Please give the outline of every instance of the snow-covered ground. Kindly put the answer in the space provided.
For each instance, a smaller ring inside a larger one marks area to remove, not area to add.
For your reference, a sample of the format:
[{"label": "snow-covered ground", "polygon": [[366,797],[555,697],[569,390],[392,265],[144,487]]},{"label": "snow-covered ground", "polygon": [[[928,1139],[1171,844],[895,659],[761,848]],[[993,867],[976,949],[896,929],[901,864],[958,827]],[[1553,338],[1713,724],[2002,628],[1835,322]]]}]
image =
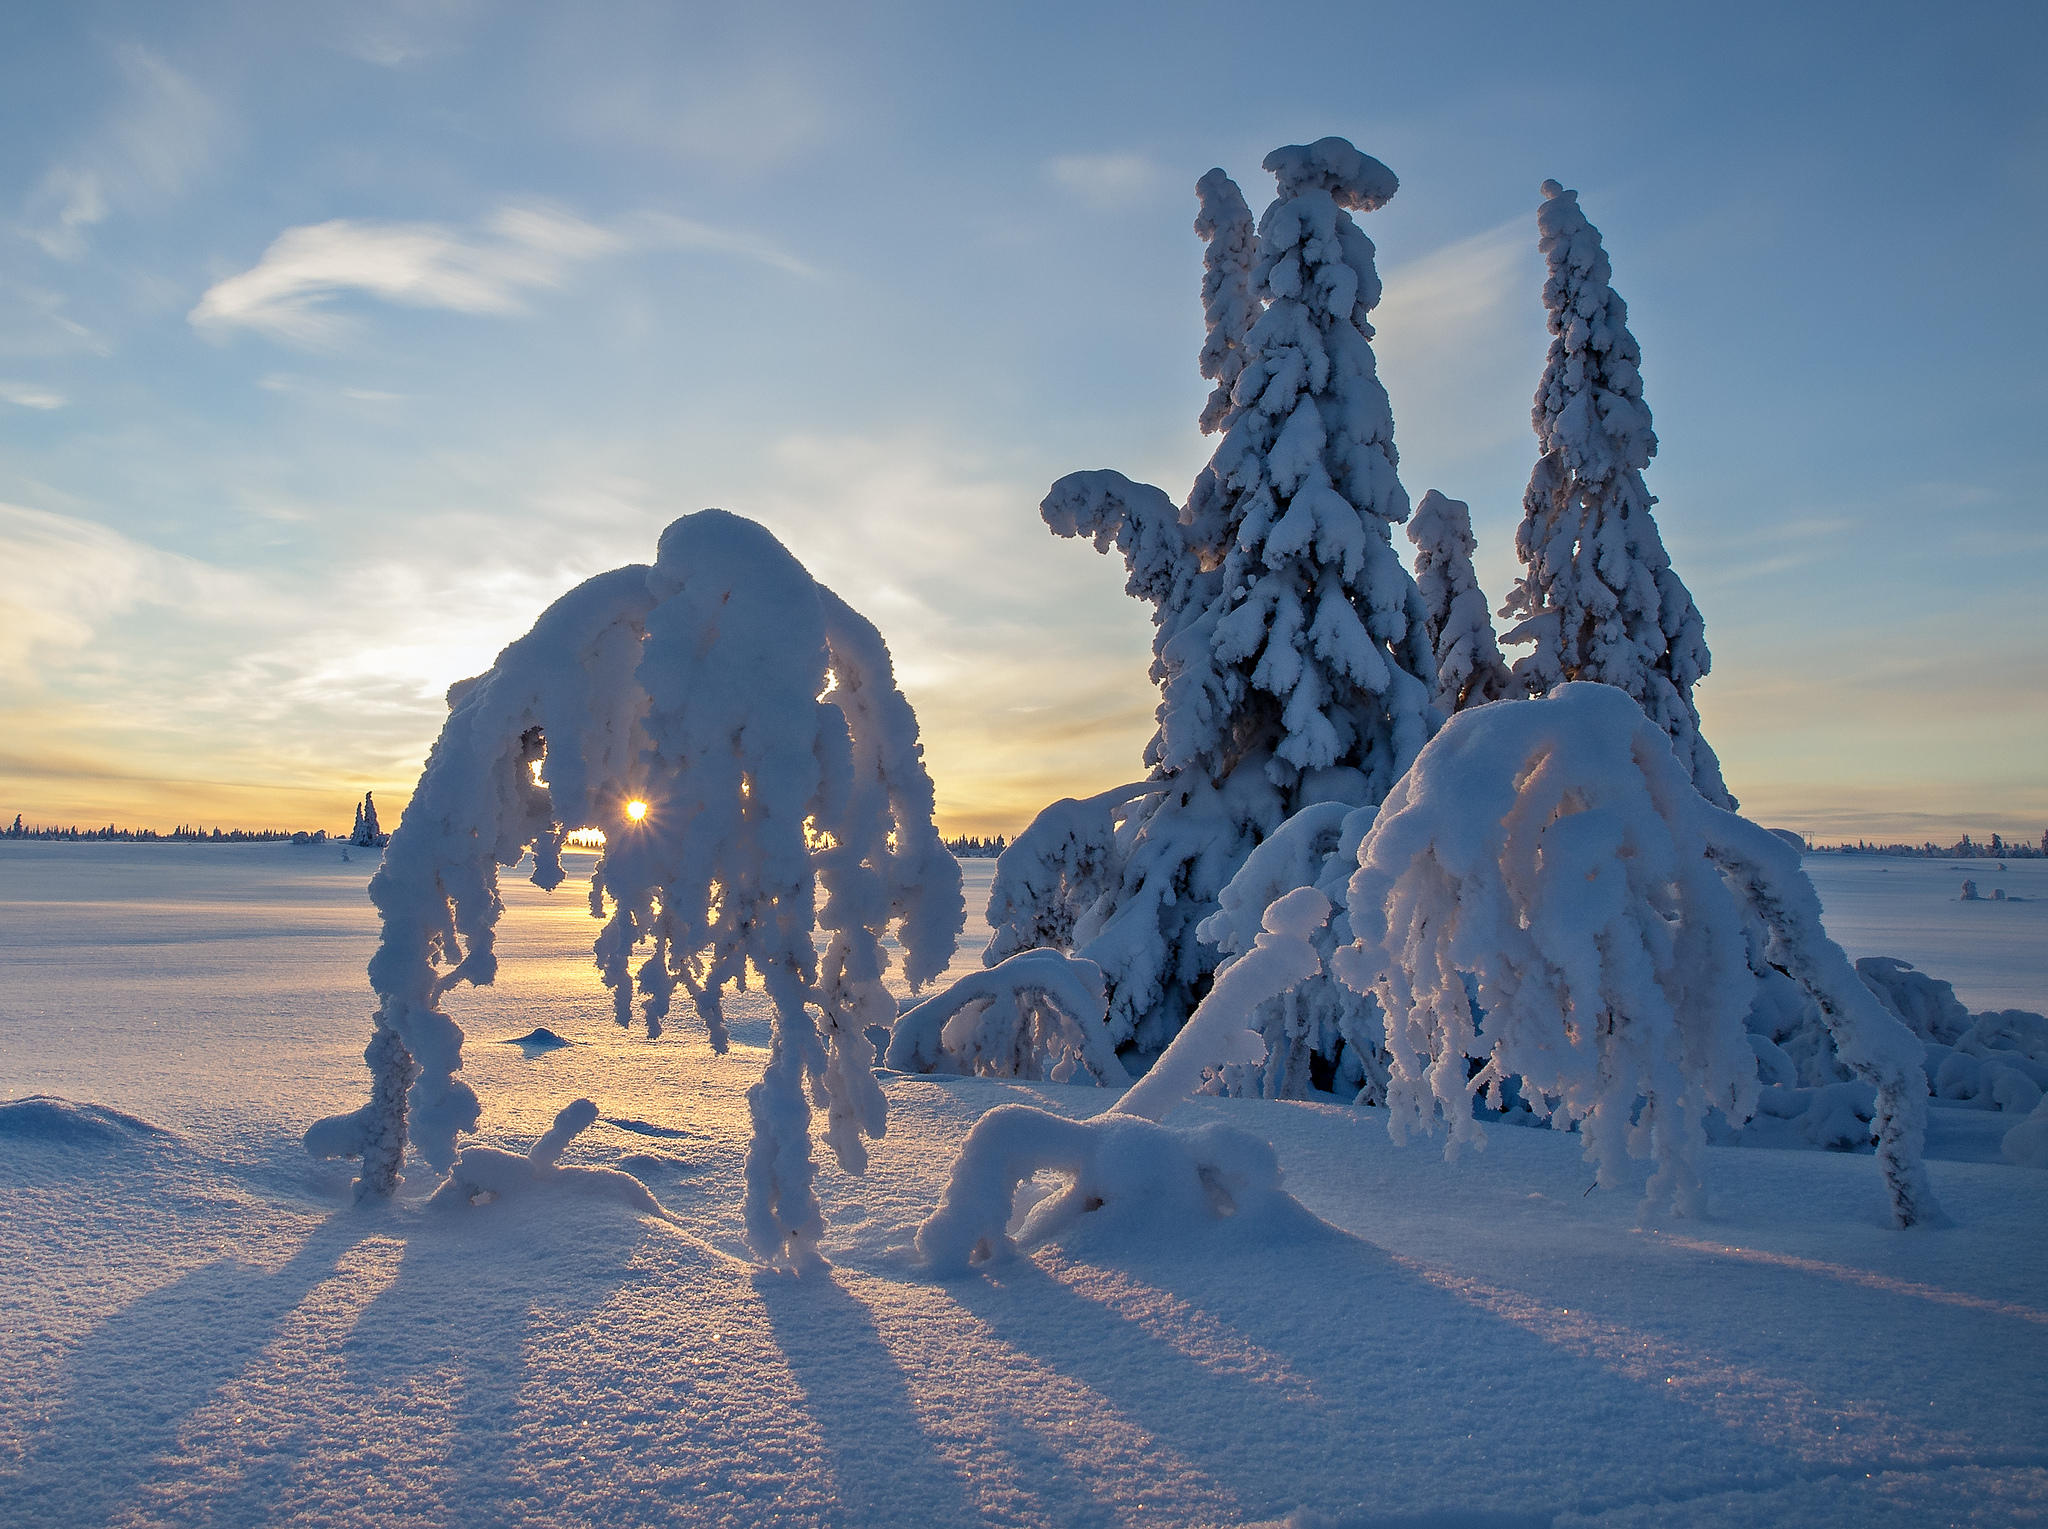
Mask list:
[{"label": "snow-covered ground", "polygon": [[[1091,1227],[991,1273],[933,1282],[908,1250],[968,1126],[992,1105],[1018,1098],[1083,1115],[1107,1102],[1098,1089],[891,1077],[889,1130],[864,1181],[823,1167],[829,1276],[764,1275],[746,1257],[738,1218],[747,1085],[760,1074],[766,1013],[738,1003],[733,1055],[718,1059],[682,1019],[657,1043],[616,1030],[587,953],[594,927],[573,884],[552,898],[511,881],[498,986],[453,994],[487,1142],[523,1150],[579,1095],[603,1112],[564,1161],[625,1169],[659,1198],[659,1217],[569,1186],[455,1210],[425,1209],[421,1182],[384,1210],[348,1209],[346,1167],[309,1161],[297,1141],[307,1122],[360,1101],[368,1024],[369,858],[283,846],[0,844],[0,1100],[51,1095],[74,1103],[0,1106],[0,1524],[1239,1524],[1356,1525],[2016,1523],[2048,1517],[2048,1175],[1996,1161],[1997,1115],[1937,1104],[1932,1174],[1952,1227],[1895,1233],[1871,1157],[1744,1148],[1709,1151],[1710,1220],[1639,1223],[1633,1195],[1596,1192],[1571,1136],[1503,1126],[1454,1165],[1429,1146],[1393,1147],[1379,1112],[1262,1101],[1197,1100],[1175,1122],[1220,1119],[1272,1139],[1307,1218],[1184,1230]],[[1968,1006],[2048,1009],[2048,862],[1967,870],[2006,903],[1955,903],[1964,873],[1935,862],[1808,856],[1833,932],[1853,954],[1898,954],[1952,983]],[[532,1054],[509,1040],[541,1025],[575,1044]],[[986,930],[971,918],[956,967],[971,967]],[[986,896],[987,861],[967,864],[970,909]]]}]

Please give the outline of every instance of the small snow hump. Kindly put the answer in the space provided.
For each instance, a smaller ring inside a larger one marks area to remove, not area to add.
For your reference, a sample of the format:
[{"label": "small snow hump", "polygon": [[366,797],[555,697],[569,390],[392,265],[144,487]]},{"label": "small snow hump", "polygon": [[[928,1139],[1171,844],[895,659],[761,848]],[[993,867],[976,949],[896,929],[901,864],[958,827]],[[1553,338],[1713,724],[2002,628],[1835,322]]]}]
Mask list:
[{"label": "small snow hump", "polygon": [[574,1043],[546,1027],[537,1027],[526,1035],[506,1039],[503,1043],[521,1046],[529,1055],[570,1046]]},{"label": "small snow hump", "polygon": [[1373,211],[1384,205],[1398,191],[1398,178],[1384,163],[1358,150],[1345,138],[1329,136],[1308,145],[1287,145],[1268,153],[1261,166],[1275,176],[1283,199],[1314,188],[1328,191],[1339,206],[1355,211]]},{"label": "small snow hump", "polygon": [[80,1147],[93,1147],[168,1137],[171,1133],[152,1123],[106,1106],[76,1102],[53,1096],[34,1095],[0,1102],[0,1140]]}]

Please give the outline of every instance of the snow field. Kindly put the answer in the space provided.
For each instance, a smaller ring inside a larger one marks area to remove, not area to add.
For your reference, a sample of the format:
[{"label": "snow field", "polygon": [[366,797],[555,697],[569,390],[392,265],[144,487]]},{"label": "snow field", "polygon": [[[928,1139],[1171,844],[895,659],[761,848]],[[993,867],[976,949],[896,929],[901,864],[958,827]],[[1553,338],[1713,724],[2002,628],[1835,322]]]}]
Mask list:
[{"label": "snow field", "polygon": [[[347,1207],[348,1166],[309,1163],[295,1139],[311,1117],[357,1098],[374,920],[361,890],[371,866],[278,846],[23,846],[0,850],[0,1098],[52,1093],[129,1113],[161,1132],[58,1107],[0,1108],[0,1523],[679,1524],[1304,1524],[2019,1523],[2048,1510],[2048,1279],[2039,1255],[2048,1173],[1944,1158],[1944,1142],[1998,1116],[1936,1107],[1930,1171],[1953,1228],[1895,1233],[1866,1155],[1707,1149],[1708,1218],[1637,1224],[1640,1182],[1596,1192],[1571,1136],[1499,1126],[1454,1165],[1429,1144],[1393,1147],[1381,1111],[1246,1099],[1189,1100],[1174,1125],[1222,1124],[1270,1140],[1305,1215],[1247,1237],[1227,1219],[1143,1234],[1083,1217],[1031,1255],[955,1281],[927,1279],[909,1246],[972,1122],[1002,1102],[1088,1116],[1110,1101],[1102,1090],[974,1079],[885,1077],[890,1125],[864,1180],[821,1166],[830,1272],[765,1275],[747,1258],[739,1208],[748,1085],[758,1076],[769,1020],[761,1003],[732,1005],[734,1054],[718,1059],[682,1016],[659,1042],[617,1030],[586,950],[596,928],[572,886],[551,897],[508,877],[497,986],[451,995],[484,1111],[480,1141],[522,1157],[576,1097],[600,1107],[562,1162],[634,1174],[667,1216],[549,1189],[474,1208],[426,1209],[424,1180],[383,1211]],[[508,1040],[540,1024],[574,1044],[533,1055]],[[953,969],[967,971],[986,932],[970,926]],[[967,867],[972,908],[992,868]],[[1963,972],[1932,968],[1980,1005]]]}]

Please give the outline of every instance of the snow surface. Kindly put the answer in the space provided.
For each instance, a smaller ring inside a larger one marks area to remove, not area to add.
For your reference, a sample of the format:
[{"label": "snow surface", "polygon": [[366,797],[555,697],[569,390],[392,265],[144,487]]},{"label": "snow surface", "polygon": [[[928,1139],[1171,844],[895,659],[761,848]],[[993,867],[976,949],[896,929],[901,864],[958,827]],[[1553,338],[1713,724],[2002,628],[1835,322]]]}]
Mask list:
[{"label": "snow surface", "polygon": [[[1489,1150],[1447,1165],[1435,1149],[1393,1146],[1381,1111],[1275,1100],[1197,1097],[1173,1121],[1269,1140],[1301,1213],[1148,1225],[1080,1212],[1022,1257],[953,1280],[928,1277],[910,1246],[971,1123],[1002,1103],[1085,1117],[1114,1101],[1106,1090],[962,1077],[884,1077],[890,1124],[864,1180],[822,1167],[830,1271],[767,1275],[746,1257],[737,1186],[769,1018],[759,994],[731,1004],[732,1056],[681,1030],[653,1041],[613,1026],[583,901],[507,878],[498,981],[465,1003],[474,1042],[552,1030],[576,1044],[545,1052],[476,1043],[463,1056],[485,1106],[478,1143],[522,1159],[575,1099],[599,1106],[561,1164],[629,1173],[664,1209],[643,1213],[564,1178],[485,1205],[425,1205],[432,1182],[410,1181],[387,1207],[351,1209],[346,1166],[309,1162],[297,1141],[307,1122],[356,1098],[375,918],[363,893],[371,861],[282,845],[0,845],[0,1100],[0,1149],[0,1524],[762,1524],[1329,1525],[2016,1524],[2048,1513],[2048,1175],[1999,1158],[2000,1114],[1935,1103],[1929,1171],[1954,1227],[1896,1233],[1865,1155],[1707,1148],[1708,1219],[1639,1225],[1639,1184],[1596,1192],[1569,1136],[1487,1123]],[[1849,952],[1901,955],[1951,983],[1969,1007],[2048,1009],[2037,903],[1939,907],[1961,882],[1943,863],[1805,858]],[[971,921],[952,974],[973,970],[986,929]],[[1957,959],[1889,937],[1919,926]],[[992,867],[969,864],[969,906],[979,906]]]}]

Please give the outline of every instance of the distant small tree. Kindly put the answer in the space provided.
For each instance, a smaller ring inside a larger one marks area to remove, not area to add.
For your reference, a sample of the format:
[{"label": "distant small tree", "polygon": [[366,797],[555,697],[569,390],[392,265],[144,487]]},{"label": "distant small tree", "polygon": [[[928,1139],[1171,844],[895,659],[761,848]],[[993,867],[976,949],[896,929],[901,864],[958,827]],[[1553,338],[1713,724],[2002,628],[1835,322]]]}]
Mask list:
[{"label": "distant small tree", "polygon": [[1476,549],[1468,505],[1431,489],[1422,496],[1406,532],[1417,549],[1415,575],[1425,614],[1426,628],[1435,657],[1437,680],[1436,705],[1447,716],[1471,706],[1505,698],[1514,691],[1510,669],[1500,653],[1486,597],[1478,585],[1473,560]]},{"label": "distant small tree", "polygon": [[1664,731],[1700,793],[1717,806],[1734,808],[1715,754],[1703,737],[1691,690],[1711,667],[1702,618],[1663,546],[1642,474],[1658,447],[1641,383],[1639,346],[1627,326],[1627,305],[1610,285],[1611,269],[1598,232],[1578,209],[1577,193],[1547,179],[1538,215],[1539,243],[1549,270],[1543,293],[1551,342],[1531,417],[1541,451],[1527,489],[1516,545],[1525,570],[1500,614],[1519,619],[1503,640],[1534,645],[1513,667],[1526,693],[1540,696],[1568,681],[1604,682],[1629,694]]}]

